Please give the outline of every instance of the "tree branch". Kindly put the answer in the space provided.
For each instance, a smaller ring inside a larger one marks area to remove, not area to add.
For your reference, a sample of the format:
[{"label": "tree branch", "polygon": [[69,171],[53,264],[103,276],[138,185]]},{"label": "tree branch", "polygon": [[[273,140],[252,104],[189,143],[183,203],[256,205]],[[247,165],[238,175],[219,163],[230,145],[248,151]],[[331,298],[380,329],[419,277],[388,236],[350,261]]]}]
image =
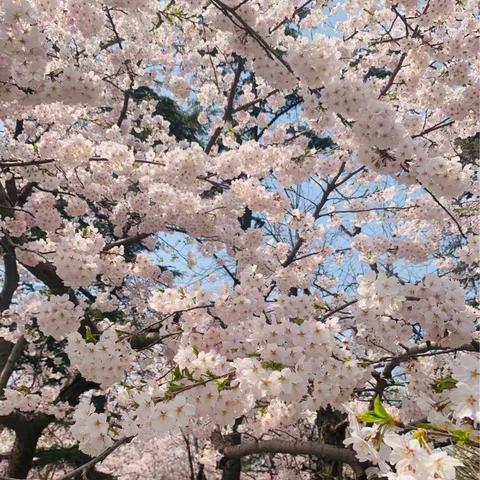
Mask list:
[{"label": "tree branch", "polygon": [[4,256],[4,282],[2,290],[0,294],[0,312],[6,311],[9,307],[13,296],[18,286],[19,280],[16,258],[14,250],[8,245],[7,252]]},{"label": "tree branch", "polygon": [[375,394],[374,396],[378,395],[382,398],[384,391],[388,386],[394,369],[399,366],[401,363],[426,354],[437,355],[461,351],[479,352],[480,346],[477,341],[469,344],[465,344],[453,349],[446,349],[435,344],[428,342],[427,343],[418,345],[409,349],[404,353],[394,357],[387,357],[383,359],[375,361],[374,363],[378,363],[385,360],[387,362],[381,372],[375,371],[372,374],[376,381]]},{"label": "tree branch", "polygon": [[41,159],[39,160],[34,160],[22,162],[23,161],[4,161],[0,162],[0,166],[4,168],[13,167],[20,167],[33,166],[46,164],[55,162],[57,160],[53,159]]},{"label": "tree branch", "polygon": [[407,55],[406,53],[403,53],[400,58],[398,63],[395,68],[391,74],[387,83],[382,89],[379,95],[379,99],[388,93],[389,90],[393,84],[395,79],[398,74]]},{"label": "tree branch", "polygon": [[122,445],[130,442],[134,438],[132,435],[128,437],[124,437],[118,440],[112,445],[106,449],[100,454],[96,457],[91,460],[80,467],[62,476],[57,480],[67,480],[72,479],[80,475],[89,470],[98,463],[102,462],[106,458],[114,451]]},{"label": "tree branch", "polygon": [[431,132],[451,125],[455,123],[455,121],[453,120],[448,120],[448,117],[440,122],[430,127],[425,129],[421,132],[412,136],[412,138],[416,138],[422,136],[423,136]]},{"label": "tree branch", "polygon": [[293,71],[289,64],[264,40],[262,36],[257,33],[235,10],[224,3],[220,0],[211,0],[211,3],[225,15],[235,25],[249,34],[261,47],[271,59],[277,59],[289,72],[293,74]]},{"label": "tree branch", "polygon": [[4,390],[13,371],[14,371],[15,365],[21,354],[27,342],[26,341],[23,335],[21,335],[12,349],[4,366],[0,375],[0,397],[3,396]]},{"label": "tree branch", "polygon": [[[345,179],[341,182],[337,184],[337,182],[342,174],[344,170],[345,166],[345,162],[343,162],[340,167],[338,173],[333,177],[332,181],[328,183],[327,188],[325,189],[321,199],[314,210],[313,217],[316,221],[318,219],[321,211],[327,202],[330,194],[342,183],[344,183]],[[287,259],[283,262],[282,266],[286,267],[292,263],[295,259],[298,252],[305,241],[303,238],[299,238],[287,257]],[[347,175],[347,179],[351,177],[354,173]]]},{"label": "tree branch", "polygon": [[146,238],[152,234],[150,233],[140,233],[140,234],[129,237],[127,237],[111,243],[105,246],[104,251],[106,251],[111,250],[111,249],[116,247],[129,245],[135,243],[136,243]]},{"label": "tree branch", "polygon": [[[243,61],[239,59],[239,61],[230,90],[225,109],[223,117],[223,121],[226,122],[231,121],[233,112],[234,112],[233,107],[236,91],[240,78],[241,74],[243,70]],[[215,144],[223,128],[219,126],[214,131],[206,146],[205,151],[208,155]]]},{"label": "tree branch", "polygon": [[319,457],[323,457],[350,465],[354,471],[358,479],[366,479],[364,470],[357,459],[353,450],[334,446],[327,444],[323,444],[312,441],[291,441],[274,439],[272,440],[250,441],[237,445],[224,447],[222,453],[229,458],[239,458],[253,454],[268,453],[282,453],[294,455],[311,455]]}]

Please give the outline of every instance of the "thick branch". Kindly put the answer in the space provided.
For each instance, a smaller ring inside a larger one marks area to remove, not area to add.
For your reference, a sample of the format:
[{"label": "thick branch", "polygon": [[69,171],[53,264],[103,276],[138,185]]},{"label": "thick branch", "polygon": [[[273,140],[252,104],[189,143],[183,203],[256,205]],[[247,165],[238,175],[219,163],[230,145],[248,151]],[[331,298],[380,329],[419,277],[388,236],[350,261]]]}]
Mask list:
[{"label": "thick branch", "polygon": [[356,458],[353,450],[315,442],[311,441],[290,441],[273,439],[275,440],[249,441],[239,445],[224,447],[223,454],[229,458],[239,458],[253,454],[268,453],[282,453],[294,455],[310,455],[327,458],[333,460],[350,465],[359,479],[366,478],[362,467]]},{"label": "thick branch", "polygon": [[40,413],[32,415],[23,415],[17,414],[12,416],[12,425],[8,428],[13,428],[15,432],[15,441],[9,456],[7,474],[7,478],[22,479],[26,478],[31,468],[38,441],[44,429],[52,420],[54,417]]},{"label": "thick branch", "polygon": [[134,83],[134,79],[132,79],[129,87],[124,93],[124,97],[122,107],[116,125],[121,128],[123,122],[126,118],[132,89],[133,89]]},{"label": "thick branch", "polygon": [[480,352],[480,346],[478,342],[474,342],[462,345],[456,348],[448,349],[429,342],[418,345],[409,349],[404,353],[394,357],[388,357],[381,360],[387,362],[381,372],[374,371],[372,374],[376,380],[375,395],[382,397],[385,390],[389,385],[394,369],[402,363],[417,357],[427,355],[438,355],[461,351]]},{"label": "thick branch", "polygon": [[19,281],[19,277],[15,253],[9,246],[8,250],[4,257],[4,282],[2,290],[0,294],[0,313],[8,309],[10,305],[13,296],[18,286]]},{"label": "thick branch", "polygon": [[62,295],[64,294],[73,295],[73,291],[64,285],[63,280],[57,275],[54,267],[49,263],[45,262],[41,262],[35,266],[25,265],[22,264],[31,274],[46,285],[54,295]]},{"label": "thick branch", "polygon": [[[239,61],[230,90],[225,109],[223,117],[223,122],[229,122],[232,120],[234,100],[237,88],[243,68],[243,61],[239,59]],[[208,154],[211,150],[215,144],[222,130],[222,126],[218,126],[214,131],[204,151]]]},{"label": "thick branch", "polygon": [[15,369],[15,365],[21,354],[26,344],[25,337],[21,335],[12,349],[4,366],[1,372],[0,377],[0,396],[3,396],[4,390],[12,373]]}]

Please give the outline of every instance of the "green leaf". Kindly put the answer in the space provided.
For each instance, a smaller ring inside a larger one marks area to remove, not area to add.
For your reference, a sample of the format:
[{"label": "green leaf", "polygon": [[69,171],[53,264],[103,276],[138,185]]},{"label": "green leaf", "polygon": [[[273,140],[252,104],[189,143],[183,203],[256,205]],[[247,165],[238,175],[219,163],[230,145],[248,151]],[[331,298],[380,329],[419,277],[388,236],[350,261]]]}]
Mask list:
[{"label": "green leaf", "polygon": [[440,393],[446,390],[450,390],[456,387],[456,385],[458,382],[457,380],[450,376],[449,377],[445,377],[435,380],[431,385],[433,391],[437,393]]},{"label": "green leaf", "polygon": [[377,395],[374,400],[374,410],[373,410],[378,417],[386,419],[386,420],[391,418],[390,416],[384,407],[381,401],[381,399],[379,395]]},{"label": "green leaf", "polygon": [[428,444],[427,439],[427,431],[421,428],[416,430],[413,433],[413,438],[417,440],[423,448],[426,448]]},{"label": "green leaf", "polygon": [[85,338],[87,343],[93,343],[95,344],[97,342],[89,326],[88,325],[85,329]]},{"label": "green leaf", "polygon": [[266,369],[273,370],[277,370],[279,371],[285,368],[285,366],[281,363],[270,360],[266,360],[261,362],[261,366]]},{"label": "green leaf", "polygon": [[179,366],[180,365],[176,365],[176,366],[173,372],[173,381],[177,381],[183,378],[182,372]]},{"label": "green leaf", "polygon": [[428,429],[426,430],[431,430],[435,429],[434,425],[430,423],[426,422],[415,422],[414,425],[419,428]]},{"label": "green leaf", "polygon": [[450,429],[447,431],[452,434],[455,442],[456,443],[460,445],[464,445],[469,443],[470,437],[471,432],[466,430],[458,429]]},{"label": "green leaf", "polygon": [[357,416],[357,418],[361,421],[365,423],[383,423],[384,419],[376,415],[375,412],[371,411],[365,411]]},{"label": "green leaf", "polygon": [[171,397],[171,395],[182,388],[182,385],[180,385],[174,381],[173,381],[169,383],[167,391],[167,397]]},{"label": "green leaf", "polygon": [[226,378],[214,380],[214,383],[217,387],[218,391],[224,390],[224,389],[230,385],[230,380],[227,376]]},{"label": "green leaf", "polygon": [[195,356],[198,356],[199,354],[199,350],[196,346],[192,346],[193,354],[194,352]]},{"label": "green leaf", "polygon": [[395,421],[393,417],[388,413],[382,403],[379,395],[377,395],[374,400],[373,405],[373,410],[369,410],[362,413],[356,417],[360,420],[366,423],[377,423],[387,425],[394,425]]},{"label": "green leaf", "polygon": [[22,385],[17,387],[16,386],[15,390],[24,394],[30,394],[31,392],[30,388],[26,386]]}]

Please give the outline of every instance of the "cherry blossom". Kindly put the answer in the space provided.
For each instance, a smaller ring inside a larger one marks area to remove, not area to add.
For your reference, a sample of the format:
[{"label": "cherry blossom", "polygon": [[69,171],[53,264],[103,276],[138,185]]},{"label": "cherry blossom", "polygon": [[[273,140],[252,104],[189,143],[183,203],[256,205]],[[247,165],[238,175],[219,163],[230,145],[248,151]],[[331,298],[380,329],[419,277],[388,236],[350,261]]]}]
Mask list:
[{"label": "cherry blossom", "polygon": [[[27,478],[42,443],[77,449],[93,459],[69,477],[85,475],[107,458],[132,455],[144,463],[157,461],[141,447],[175,444],[182,468],[166,466],[158,471],[200,479],[243,472],[254,478],[309,478],[314,475],[364,479],[368,476],[401,480],[454,479],[460,463],[455,448],[480,446],[478,294],[479,269],[478,172],[478,14],[476,2],[416,1],[158,0],[4,0],[0,6],[0,238],[3,266],[0,299],[0,425],[14,432],[5,473],[8,478]],[[131,468],[118,473],[118,478],[135,478]],[[255,462],[238,461],[252,454]]]}]

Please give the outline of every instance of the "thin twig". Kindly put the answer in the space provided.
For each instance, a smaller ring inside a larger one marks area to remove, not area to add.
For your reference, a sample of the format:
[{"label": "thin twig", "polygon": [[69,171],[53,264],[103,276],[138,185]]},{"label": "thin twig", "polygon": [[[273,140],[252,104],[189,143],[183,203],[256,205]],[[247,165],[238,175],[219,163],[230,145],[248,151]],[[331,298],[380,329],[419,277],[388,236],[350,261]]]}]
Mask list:
[{"label": "thin twig", "polygon": [[100,454],[96,457],[91,460],[80,467],[62,476],[57,480],[67,480],[72,479],[80,475],[89,470],[98,463],[100,463],[114,451],[122,445],[129,442],[135,437],[130,436],[128,437],[124,437],[118,440],[112,445],[106,449]]},{"label": "thin twig", "polygon": [[389,90],[393,84],[395,79],[398,74],[407,55],[406,53],[403,53],[400,58],[398,63],[395,68],[391,74],[387,83],[382,89],[379,95],[379,99],[388,93]]}]

